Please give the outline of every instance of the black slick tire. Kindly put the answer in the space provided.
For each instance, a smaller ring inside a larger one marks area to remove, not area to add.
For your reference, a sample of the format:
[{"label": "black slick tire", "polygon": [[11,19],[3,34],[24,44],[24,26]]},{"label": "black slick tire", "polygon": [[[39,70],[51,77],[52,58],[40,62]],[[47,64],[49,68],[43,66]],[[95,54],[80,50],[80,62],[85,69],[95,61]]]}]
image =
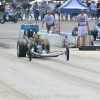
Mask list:
[{"label": "black slick tire", "polygon": [[27,48],[26,41],[25,39],[19,39],[17,42],[17,56],[20,57],[26,57],[26,52]]}]

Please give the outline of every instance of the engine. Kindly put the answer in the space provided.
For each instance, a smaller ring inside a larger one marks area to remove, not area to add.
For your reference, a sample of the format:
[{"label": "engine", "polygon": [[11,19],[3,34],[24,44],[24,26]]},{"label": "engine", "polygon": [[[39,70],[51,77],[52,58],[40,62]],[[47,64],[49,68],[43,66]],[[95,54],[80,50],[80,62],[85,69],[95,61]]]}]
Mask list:
[{"label": "engine", "polygon": [[49,51],[49,49],[47,45],[49,45],[49,42],[46,40],[40,38],[40,34],[34,34],[33,30],[29,29],[26,29],[28,30],[24,32],[24,37],[29,45],[30,45],[30,47],[33,53],[34,52],[40,54],[47,54]]},{"label": "engine", "polygon": [[47,54],[47,51],[49,50],[47,50],[45,41],[41,39],[37,39],[34,38],[33,42],[32,40],[32,47],[31,45],[32,52],[35,52],[41,54]]}]

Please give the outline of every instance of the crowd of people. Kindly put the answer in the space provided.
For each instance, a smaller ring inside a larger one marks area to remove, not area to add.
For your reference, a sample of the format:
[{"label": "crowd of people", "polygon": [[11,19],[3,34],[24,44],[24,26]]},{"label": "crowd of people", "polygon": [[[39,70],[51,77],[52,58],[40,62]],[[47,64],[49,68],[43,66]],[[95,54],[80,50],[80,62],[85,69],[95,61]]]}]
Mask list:
[{"label": "crowd of people", "polygon": [[[29,3],[31,2],[27,0],[22,2],[22,4],[20,1],[20,3],[15,0],[12,1],[14,2],[10,3],[6,3],[6,1],[2,1],[0,7],[0,17],[4,11],[9,11],[10,15],[12,13],[16,13],[14,12],[18,11],[22,12],[20,13],[21,15],[21,19],[22,21],[24,17],[24,19],[34,18],[35,20],[39,20],[39,16],[41,16],[41,20],[40,18],[41,21],[47,13],[47,10],[51,10],[53,15],[54,15],[55,18],[55,14],[58,14],[58,9],[66,0],[62,2],[61,1],[57,2],[53,2],[53,0],[51,1],[34,2],[33,4]],[[87,12],[89,18],[90,16],[92,20],[94,16],[95,19],[100,17],[100,0],[98,0],[97,4],[95,1],[94,1],[86,3],[87,2],[81,1],[81,2],[88,7],[88,8]],[[77,14],[73,13],[75,14],[62,13],[61,15],[61,19],[64,20],[68,20],[68,15],[70,15],[70,20],[72,20],[74,16],[79,15]],[[3,9],[2,7],[3,5]]]},{"label": "crowd of people", "polygon": [[25,18],[24,19],[34,18],[35,20],[39,20],[39,16],[41,16],[41,20],[45,17],[43,16],[47,14],[47,10],[51,10],[54,16],[56,12],[55,9],[56,11],[56,5],[52,2],[54,1],[48,2],[44,2],[46,1],[40,2],[34,2],[34,4],[29,4],[31,3],[27,0],[22,2],[23,3],[18,3],[17,1],[13,0],[13,2],[11,3],[6,3],[6,1],[2,1],[0,7],[0,18],[4,12],[9,12],[11,14],[16,13],[14,12],[20,11],[21,13],[20,12],[21,16],[21,19]]},{"label": "crowd of people", "polygon": [[[88,18],[94,19],[92,18],[99,19],[100,15],[100,0],[97,1],[99,2],[95,2],[95,0],[90,1],[88,0],[88,3],[87,3],[83,0],[84,1],[80,0],[80,2],[82,2],[86,7],[87,5],[88,10],[87,8],[87,12]],[[68,14],[68,13],[64,13],[60,15],[62,15],[61,18],[62,16],[62,20],[65,20],[63,19],[68,20]],[[70,19],[71,21],[74,17],[75,16],[79,15],[75,13],[71,14],[69,14],[70,15]],[[63,18],[64,17],[66,18]]]}]

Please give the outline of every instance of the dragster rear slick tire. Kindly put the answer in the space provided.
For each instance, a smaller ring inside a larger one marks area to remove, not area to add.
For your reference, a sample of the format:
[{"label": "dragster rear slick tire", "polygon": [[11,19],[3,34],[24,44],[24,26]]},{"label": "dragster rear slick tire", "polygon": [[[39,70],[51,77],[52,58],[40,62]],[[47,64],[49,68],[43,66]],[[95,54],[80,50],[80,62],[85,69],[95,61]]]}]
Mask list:
[{"label": "dragster rear slick tire", "polygon": [[26,52],[27,48],[26,41],[25,39],[19,39],[17,42],[17,56],[20,57],[26,57]]}]

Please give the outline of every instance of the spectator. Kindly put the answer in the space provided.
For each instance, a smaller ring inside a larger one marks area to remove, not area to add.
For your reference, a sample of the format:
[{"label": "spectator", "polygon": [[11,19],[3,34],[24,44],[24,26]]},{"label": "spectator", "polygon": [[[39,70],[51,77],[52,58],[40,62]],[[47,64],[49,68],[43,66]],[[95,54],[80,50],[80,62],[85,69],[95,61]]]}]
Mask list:
[{"label": "spectator", "polygon": [[7,11],[7,9],[10,9],[10,6],[7,2],[5,6],[5,11]]},{"label": "spectator", "polygon": [[26,14],[27,10],[26,12],[27,6],[26,1],[23,1],[22,10],[22,17],[23,17],[25,13],[25,17],[26,19]]},{"label": "spectator", "polygon": [[41,2],[39,2],[38,5],[39,9],[41,6]]},{"label": "spectator", "polygon": [[97,7],[97,17],[99,20],[100,14],[100,0],[98,0]]},{"label": "spectator", "polygon": [[34,16],[35,20],[40,20],[38,19],[39,17],[39,7],[37,2],[35,2],[33,6]]},{"label": "spectator", "polygon": [[52,13],[54,16],[55,18],[55,14],[56,6],[53,2],[52,0],[51,2],[48,6],[48,7],[52,12]]},{"label": "spectator", "polygon": [[57,11],[58,14],[58,9],[61,5],[61,4],[60,0],[59,3],[56,5]]},{"label": "spectator", "polygon": [[26,19],[29,19],[30,13],[30,11],[31,5],[29,1],[26,1]]},{"label": "spectator", "polygon": [[91,1],[88,1],[87,6],[88,7],[87,12],[88,17],[90,17],[91,12],[89,11],[91,11],[90,7],[91,3]]},{"label": "spectator", "polygon": [[30,12],[30,17],[33,18],[33,5],[31,5]]},{"label": "spectator", "polygon": [[17,17],[21,19],[22,20],[23,20],[21,12],[21,7],[19,6],[21,5],[17,6],[16,10],[17,14]]},{"label": "spectator", "polygon": [[44,0],[41,4],[40,8],[41,20],[43,19],[46,14],[47,10],[47,7],[45,2]]},{"label": "spectator", "polygon": [[16,8],[18,4],[15,0],[13,0],[13,3],[11,4],[13,12],[15,13],[16,12]]},{"label": "spectator", "polygon": [[45,15],[42,23],[42,28],[45,21],[47,29],[47,33],[49,33],[49,31],[50,31],[52,26],[55,26],[55,19],[53,15],[51,14],[52,12],[50,9],[48,12],[47,10],[47,15]]},{"label": "spectator", "polygon": [[85,10],[81,9],[80,13],[77,18],[78,24],[78,37],[77,42],[78,46],[80,43],[80,39],[82,36],[82,45],[84,45],[85,41],[85,35],[87,32],[87,27],[89,31],[88,17],[84,12],[84,11]]},{"label": "spectator", "polygon": [[49,0],[47,3],[46,1],[47,8],[48,10],[48,4],[49,6],[50,2]]},{"label": "spectator", "polygon": [[97,3],[96,5],[95,1],[92,1],[91,6],[90,4],[91,12],[91,16],[93,20],[93,16],[94,16],[96,20],[97,7]]},{"label": "spectator", "polygon": [[0,7],[0,20],[1,18],[4,13],[5,9],[5,5],[4,1],[2,1]]},{"label": "spectator", "polygon": [[13,10],[11,8],[11,4],[10,6],[7,10],[9,17],[10,19],[10,16],[14,15],[13,14]]}]

